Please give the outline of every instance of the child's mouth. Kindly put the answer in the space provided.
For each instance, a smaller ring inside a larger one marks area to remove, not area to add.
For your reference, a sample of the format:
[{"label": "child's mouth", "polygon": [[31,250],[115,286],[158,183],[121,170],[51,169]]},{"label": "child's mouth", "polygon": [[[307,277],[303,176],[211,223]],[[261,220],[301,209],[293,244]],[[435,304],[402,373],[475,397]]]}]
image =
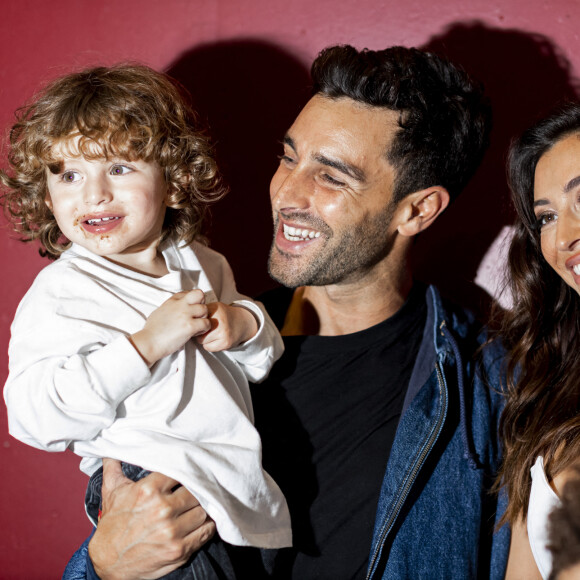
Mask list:
[{"label": "child's mouth", "polygon": [[102,218],[93,218],[86,220],[85,224],[86,223],[89,225],[94,226],[108,222],[112,220],[117,220],[121,218],[117,217],[104,217]]},{"label": "child's mouth", "polygon": [[91,217],[82,221],[82,226],[88,233],[102,234],[110,231],[119,225],[122,221],[124,217],[120,216],[109,215],[107,216]]}]

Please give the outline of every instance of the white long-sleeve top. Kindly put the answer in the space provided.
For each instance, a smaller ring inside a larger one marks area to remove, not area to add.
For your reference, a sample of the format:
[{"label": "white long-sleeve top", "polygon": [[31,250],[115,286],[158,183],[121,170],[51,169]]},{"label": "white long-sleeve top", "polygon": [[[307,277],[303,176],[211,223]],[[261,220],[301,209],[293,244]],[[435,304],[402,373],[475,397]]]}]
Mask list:
[{"label": "white long-sleeve top", "polygon": [[[222,255],[198,243],[183,248],[170,243],[162,249],[169,273],[158,279],[123,268],[75,244],[39,274],[18,307],[12,327],[9,349],[9,375],[4,391],[11,435],[32,446],[49,451],[72,450],[83,458],[80,469],[90,475],[100,466],[102,457],[116,458],[170,476],[189,489],[216,523],[221,538],[232,544],[273,548],[291,545],[290,517],[282,492],[261,466],[261,441],[255,428],[248,382],[263,380],[283,349],[283,341],[263,308],[237,292],[230,267]],[[206,292],[206,302],[239,303],[253,312],[260,322],[257,335],[242,345],[224,352],[209,353],[191,340],[181,349],[149,368],[126,337],[142,329],[148,316],[175,292],[197,288]]]}]

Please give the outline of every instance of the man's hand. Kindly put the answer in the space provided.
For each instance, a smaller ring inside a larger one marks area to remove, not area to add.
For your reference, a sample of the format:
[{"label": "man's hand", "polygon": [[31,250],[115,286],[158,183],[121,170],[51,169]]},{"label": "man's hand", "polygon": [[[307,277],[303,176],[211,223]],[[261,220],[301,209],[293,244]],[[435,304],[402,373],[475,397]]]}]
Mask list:
[{"label": "man's hand", "polygon": [[219,302],[214,302],[207,305],[209,321],[211,324],[211,329],[204,334],[197,336],[197,342],[203,346],[206,351],[213,352],[217,352],[230,349],[237,346],[246,341],[251,339],[258,332],[258,322],[252,312],[242,306],[229,305]]},{"label": "man's hand", "polygon": [[89,544],[89,555],[98,576],[103,580],[156,579],[170,572],[186,562],[193,553],[212,537],[215,532],[215,524],[191,494],[176,481],[158,473],[153,473],[138,482],[132,482],[123,475],[120,463],[114,460],[103,459],[103,510],[97,529]]},{"label": "man's hand", "polygon": [[211,326],[208,316],[208,308],[205,304],[205,296],[201,290],[194,290],[187,292],[180,292],[175,294],[150,314],[143,329],[130,336],[132,343],[145,361],[150,366],[162,358],[169,355],[178,350],[192,337],[209,331]]}]

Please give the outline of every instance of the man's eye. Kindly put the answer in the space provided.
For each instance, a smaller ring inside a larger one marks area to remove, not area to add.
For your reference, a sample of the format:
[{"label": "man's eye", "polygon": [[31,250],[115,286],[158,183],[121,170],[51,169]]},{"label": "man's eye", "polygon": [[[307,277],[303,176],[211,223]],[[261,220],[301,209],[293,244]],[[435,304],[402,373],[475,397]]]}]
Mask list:
[{"label": "man's eye", "polygon": [[115,165],[113,166],[112,166],[110,171],[111,175],[123,175],[131,172],[132,171],[129,167],[122,165]]},{"label": "man's eye", "polygon": [[279,155],[278,158],[281,161],[279,162],[289,163],[293,163],[294,161],[291,157],[285,154],[281,154],[283,155]]},{"label": "man's eye", "polygon": [[61,177],[62,181],[68,183],[72,183],[80,180],[82,178],[81,177],[79,173],[71,170],[64,172]]},{"label": "man's eye", "polygon": [[339,186],[343,186],[346,184],[345,183],[341,181],[336,179],[330,175],[326,173],[322,175],[323,179],[332,185]]}]

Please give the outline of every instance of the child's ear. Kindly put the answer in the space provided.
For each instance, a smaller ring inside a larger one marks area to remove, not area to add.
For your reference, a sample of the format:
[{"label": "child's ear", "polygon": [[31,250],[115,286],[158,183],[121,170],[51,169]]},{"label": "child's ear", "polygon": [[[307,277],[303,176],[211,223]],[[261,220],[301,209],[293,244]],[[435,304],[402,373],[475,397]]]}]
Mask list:
[{"label": "child's ear", "polygon": [[50,195],[51,194],[47,191],[45,196],[44,201],[46,205],[51,212],[53,211],[53,206],[52,201]]},{"label": "child's ear", "polygon": [[435,186],[410,194],[401,201],[398,209],[401,213],[400,222],[397,229],[400,234],[404,236],[411,237],[416,235],[428,228],[447,207],[450,201],[450,197],[448,191],[444,188],[439,186]]}]

